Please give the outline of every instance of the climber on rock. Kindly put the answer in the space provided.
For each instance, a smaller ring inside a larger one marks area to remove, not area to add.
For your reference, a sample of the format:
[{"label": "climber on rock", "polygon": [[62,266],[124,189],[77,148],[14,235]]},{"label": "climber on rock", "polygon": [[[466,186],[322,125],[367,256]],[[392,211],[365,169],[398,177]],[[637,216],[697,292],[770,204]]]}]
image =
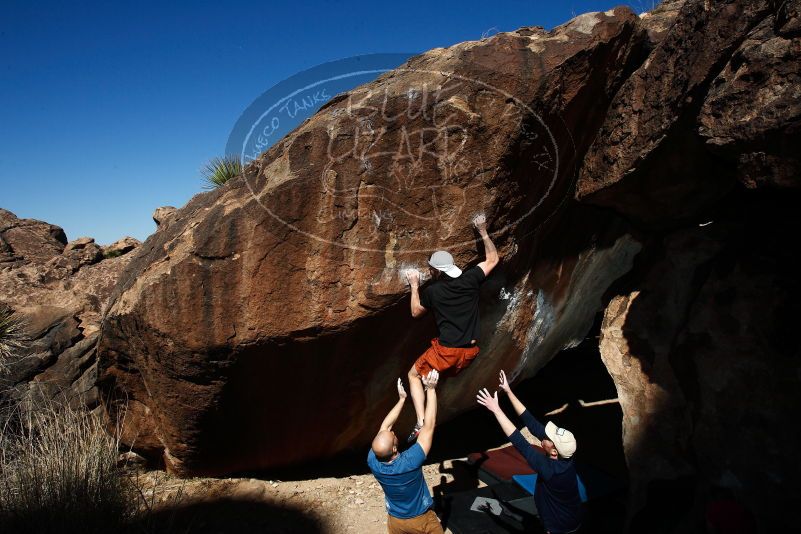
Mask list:
[{"label": "climber on rock", "polygon": [[420,275],[416,269],[410,269],[406,273],[411,289],[411,313],[416,319],[432,309],[440,335],[431,341],[431,345],[415,362],[408,374],[412,398],[417,418],[417,423],[406,441],[414,442],[424,424],[424,413],[425,403],[422,379],[434,368],[441,374],[447,371],[453,375],[467,367],[478,354],[479,316],[479,287],[499,262],[498,253],[487,231],[486,216],[478,215],[472,221],[481,236],[485,251],[485,260],[464,272],[455,265],[451,254],[442,250],[434,252],[429,259],[430,271],[433,281],[421,293],[419,289]]},{"label": "climber on rock", "polygon": [[443,530],[437,516],[432,508],[433,500],[422,471],[422,466],[432,446],[437,406],[436,388],[439,376],[435,369],[423,379],[427,400],[425,418],[425,424],[421,429],[416,443],[402,453],[398,453],[398,440],[392,428],[402,409],[406,398],[406,393],[399,377],[397,385],[399,399],[384,419],[368,453],[367,464],[384,491],[386,508],[388,513],[387,526],[389,533],[419,533],[442,534]]}]

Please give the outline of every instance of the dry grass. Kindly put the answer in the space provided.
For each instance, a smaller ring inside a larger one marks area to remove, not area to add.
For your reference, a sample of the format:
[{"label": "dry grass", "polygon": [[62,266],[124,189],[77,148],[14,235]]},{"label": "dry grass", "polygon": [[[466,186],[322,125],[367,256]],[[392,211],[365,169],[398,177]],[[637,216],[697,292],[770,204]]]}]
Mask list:
[{"label": "dry grass", "polygon": [[[0,512],[0,533],[39,534],[89,534],[113,532],[143,533],[170,532],[170,513],[163,510],[180,505],[181,493],[165,499],[163,488],[151,484],[145,489],[136,473],[120,463],[118,431],[111,435],[101,418],[83,408],[72,408],[65,402],[50,401],[46,395],[27,395],[21,398],[7,390],[0,392]],[[0,306],[0,379],[4,378],[27,341],[23,319],[6,308]],[[36,382],[30,382],[28,388],[36,388]]]},{"label": "dry grass", "polygon": [[120,529],[136,512],[136,489],[118,465],[118,440],[106,432],[99,418],[90,413],[60,405],[50,405],[22,418],[18,428],[13,431],[7,425],[0,434],[0,531],[27,533],[80,533],[111,532]]},{"label": "dry grass", "polygon": [[16,355],[17,351],[23,347],[25,340],[24,323],[21,317],[3,305],[0,305],[0,376],[4,376],[8,369],[9,364],[12,362]]}]

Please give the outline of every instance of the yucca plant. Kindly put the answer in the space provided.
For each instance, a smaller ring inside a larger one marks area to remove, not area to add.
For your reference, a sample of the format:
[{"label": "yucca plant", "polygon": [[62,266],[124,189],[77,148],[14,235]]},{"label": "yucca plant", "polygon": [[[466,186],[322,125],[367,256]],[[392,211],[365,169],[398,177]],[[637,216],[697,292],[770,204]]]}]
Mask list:
[{"label": "yucca plant", "polygon": [[0,376],[4,375],[17,350],[23,346],[25,337],[23,321],[20,316],[4,305],[0,305]]},{"label": "yucca plant", "polygon": [[204,188],[208,190],[214,189],[223,185],[236,176],[242,173],[243,169],[242,163],[240,159],[233,155],[228,155],[221,157],[215,157],[205,164],[201,170],[201,174],[205,182]]}]

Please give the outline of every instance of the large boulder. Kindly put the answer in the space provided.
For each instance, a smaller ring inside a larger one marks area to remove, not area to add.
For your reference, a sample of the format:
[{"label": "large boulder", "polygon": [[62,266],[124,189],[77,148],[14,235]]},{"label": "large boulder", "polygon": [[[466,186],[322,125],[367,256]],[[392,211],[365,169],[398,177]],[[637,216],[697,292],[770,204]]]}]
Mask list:
[{"label": "large boulder", "polygon": [[0,265],[14,261],[43,263],[57,255],[61,254],[67,244],[66,234],[60,227],[32,219],[20,219],[10,211],[0,208]]},{"label": "large boulder", "polygon": [[472,406],[476,388],[494,384],[498,368],[508,369],[516,380],[532,375],[556,353],[582,339],[602,309],[601,355],[617,388],[623,413],[623,440],[631,482],[629,517],[633,532],[685,532],[701,524],[711,496],[725,494],[758,517],[765,530],[797,531],[799,521],[782,513],[799,500],[797,465],[790,462],[801,441],[792,423],[798,403],[799,344],[792,325],[801,301],[792,253],[801,225],[798,184],[800,7],[798,1],[688,0],[666,2],[641,18],[624,9],[582,15],[550,32],[531,27],[422,54],[372,83],[335,98],[219,190],[198,195],[177,212],[159,215],[160,229],[139,248],[114,291],[98,344],[104,406],[113,418],[125,407],[123,440],[180,474],[216,474],[297,463],[366,445],[394,398],[393,381],[407,370],[434,332],[431,318],[412,322],[402,269],[425,266],[425,257],[433,248],[450,248],[461,265],[476,263],[483,253],[468,222],[474,213],[485,212],[504,261],[483,287],[480,356],[468,370],[441,385],[441,422]]},{"label": "large boulder", "polygon": [[637,17],[625,7],[606,12],[584,14],[550,32],[532,27],[421,54],[371,83],[335,98],[222,188],[195,197],[144,243],[118,284],[103,325],[98,347],[106,406],[114,417],[119,397],[127,405],[125,439],[147,455],[162,454],[169,469],[181,474],[217,474],[303,462],[367,444],[393,401],[394,381],[403,376],[434,334],[433,319],[411,320],[408,291],[401,272],[406,267],[424,267],[427,255],[436,248],[449,248],[462,266],[477,263],[483,253],[469,220],[476,212],[486,212],[504,263],[483,287],[481,354],[468,370],[442,386],[440,422],[474,406],[474,391],[495,381],[501,367],[519,378],[531,375],[561,349],[580,341],[589,329],[608,285],[628,269],[640,245],[615,215],[571,201],[577,167],[603,119],[605,109],[642,50],[644,36]]}]

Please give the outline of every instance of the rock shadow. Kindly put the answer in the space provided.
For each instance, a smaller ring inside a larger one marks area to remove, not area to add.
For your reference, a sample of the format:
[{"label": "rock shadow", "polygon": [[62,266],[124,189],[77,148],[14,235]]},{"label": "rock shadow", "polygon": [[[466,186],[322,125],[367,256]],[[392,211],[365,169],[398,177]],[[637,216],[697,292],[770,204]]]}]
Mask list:
[{"label": "rock shadow", "polygon": [[290,534],[315,534],[325,532],[322,520],[308,509],[251,499],[220,498],[212,501],[196,501],[157,510],[130,525],[129,533],[152,533],[233,534],[255,533]]},{"label": "rock shadow", "polygon": [[[738,188],[718,207],[708,212],[695,225],[653,234],[630,275],[616,289],[618,295],[631,295],[621,333],[628,346],[622,365],[640,371],[645,385],[667,393],[655,400],[632,389],[641,405],[632,403],[628,417],[638,422],[626,446],[632,481],[629,511],[632,532],[644,522],[653,525],[648,533],[702,526],[711,507],[708,495],[717,484],[731,491],[745,511],[756,516],[762,529],[782,531],[798,523],[779,512],[797,502],[799,493],[792,481],[800,474],[797,464],[785,461],[796,453],[801,434],[792,428],[779,439],[771,439],[771,430],[794,418],[794,407],[799,405],[798,381],[794,377],[801,348],[797,331],[801,286],[798,281],[796,252],[786,244],[797,240],[801,227],[797,192],[753,191]],[[754,449],[768,451],[755,462],[752,457]]]}]

